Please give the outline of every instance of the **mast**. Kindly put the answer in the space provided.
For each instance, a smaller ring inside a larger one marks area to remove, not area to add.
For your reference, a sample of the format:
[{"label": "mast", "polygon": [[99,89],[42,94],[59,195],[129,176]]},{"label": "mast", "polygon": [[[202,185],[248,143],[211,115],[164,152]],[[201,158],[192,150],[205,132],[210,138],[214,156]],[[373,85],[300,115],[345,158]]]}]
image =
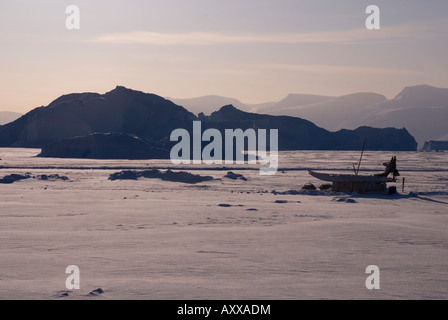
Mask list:
[{"label": "mast", "polygon": [[358,175],[360,168],[360,166],[362,159],[365,148],[366,142],[366,137],[363,144],[363,145],[361,154],[360,159],[358,163],[358,166],[356,170],[353,164],[355,175]]}]

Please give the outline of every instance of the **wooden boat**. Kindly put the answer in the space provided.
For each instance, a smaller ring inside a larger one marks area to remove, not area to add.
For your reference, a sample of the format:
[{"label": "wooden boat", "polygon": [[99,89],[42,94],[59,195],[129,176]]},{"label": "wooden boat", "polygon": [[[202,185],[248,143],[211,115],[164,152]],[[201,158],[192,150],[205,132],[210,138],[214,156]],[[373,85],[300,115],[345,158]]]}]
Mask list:
[{"label": "wooden boat", "polygon": [[[337,174],[321,173],[310,170],[308,171],[311,176],[323,181],[332,182],[332,190],[336,192],[349,192],[368,193],[372,192],[379,193],[387,193],[387,181],[395,181],[395,178],[400,174],[396,168],[396,157],[392,157],[391,161],[383,164],[386,168],[383,173],[372,175],[358,175],[359,171],[355,170],[355,174]],[[392,174],[393,178],[388,178],[389,174]]]}]

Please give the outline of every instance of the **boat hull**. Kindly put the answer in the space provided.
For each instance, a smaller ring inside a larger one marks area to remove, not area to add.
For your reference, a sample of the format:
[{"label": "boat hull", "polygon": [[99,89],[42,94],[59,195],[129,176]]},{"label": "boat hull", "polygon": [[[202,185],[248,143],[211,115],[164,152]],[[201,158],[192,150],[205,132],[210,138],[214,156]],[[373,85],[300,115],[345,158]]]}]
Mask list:
[{"label": "boat hull", "polygon": [[309,170],[309,174],[314,177],[321,180],[329,182],[338,183],[372,183],[377,184],[375,183],[381,184],[387,182],[387,177],[383,176],[370,175],[370,176],[355,175],[345,174],[335,174],[321,173]]}]

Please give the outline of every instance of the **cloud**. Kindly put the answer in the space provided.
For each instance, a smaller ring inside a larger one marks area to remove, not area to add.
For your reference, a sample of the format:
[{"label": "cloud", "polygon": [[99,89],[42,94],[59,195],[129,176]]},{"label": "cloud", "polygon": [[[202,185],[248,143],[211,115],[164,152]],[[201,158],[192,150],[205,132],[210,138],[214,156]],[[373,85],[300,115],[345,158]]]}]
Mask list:
[{"label": "cloud", "polygon": [[96,43],[121,44],[134,44],[167,46],[180,45],[206,45],[229,44],[296,44],[329,43],[349,43],[363,41],[409,38],[416,37],[423,28],[412,26],[398,26],[396,27],[386,27],[379,30],[356,29],[352,30],[302,33],[238,33],[204,32],[168,33],[161,33],[145,31],[137,31],[121,33],[110,33],[99,36],[89,41]]}]

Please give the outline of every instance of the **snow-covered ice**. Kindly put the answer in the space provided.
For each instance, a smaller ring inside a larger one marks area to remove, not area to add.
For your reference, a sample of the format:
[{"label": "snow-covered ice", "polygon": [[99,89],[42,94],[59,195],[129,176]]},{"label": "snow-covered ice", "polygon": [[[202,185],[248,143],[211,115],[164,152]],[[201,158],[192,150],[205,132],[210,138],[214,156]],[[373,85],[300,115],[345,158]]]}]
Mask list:
[{"label": "snow-covered ice", "polygon": [[[0,177],[11,174],[57,174],[68,177],[70,181],[29,179],[0,185],[0,299],[435,299],[448,299],[448,152],[366,152],[361,165],[362,172],[369,174],[383,171],[382,164],[396,154],[400,177],[406,177],[405,191],[401,191],[401,179],[396,184],[399,194],[391,196],[379,195],[336,194],[322,192],[301,191],[294,195],[280,194],[289,190],[300,190],[303,185],[310,182],[318,186],[324,183],[308,175],[306,168],[328,172],[350,172],[359,159],[359,152],[300,151],[280,153],[278,174],[271,176],[260,176],[258,168],[237,166],[228,169],[247,177],[248,181],[223,178],[227,171],[205,166],[177,167],[166,161],[85,160],[37,158],[38,149],[5,149],[0,149]],[[215,180],[192,185],[149,179],[109,181],[109,175],[126,168],[145,169],[151,167],[181,169],[197,174],[214,176]],[[65,271],[70,264],[80,268],[80,290],[69,291],[65,286],[67,275]],[[377,265],[380,269],[380,290],[368,290],[365,285],[368,265]]]}]

